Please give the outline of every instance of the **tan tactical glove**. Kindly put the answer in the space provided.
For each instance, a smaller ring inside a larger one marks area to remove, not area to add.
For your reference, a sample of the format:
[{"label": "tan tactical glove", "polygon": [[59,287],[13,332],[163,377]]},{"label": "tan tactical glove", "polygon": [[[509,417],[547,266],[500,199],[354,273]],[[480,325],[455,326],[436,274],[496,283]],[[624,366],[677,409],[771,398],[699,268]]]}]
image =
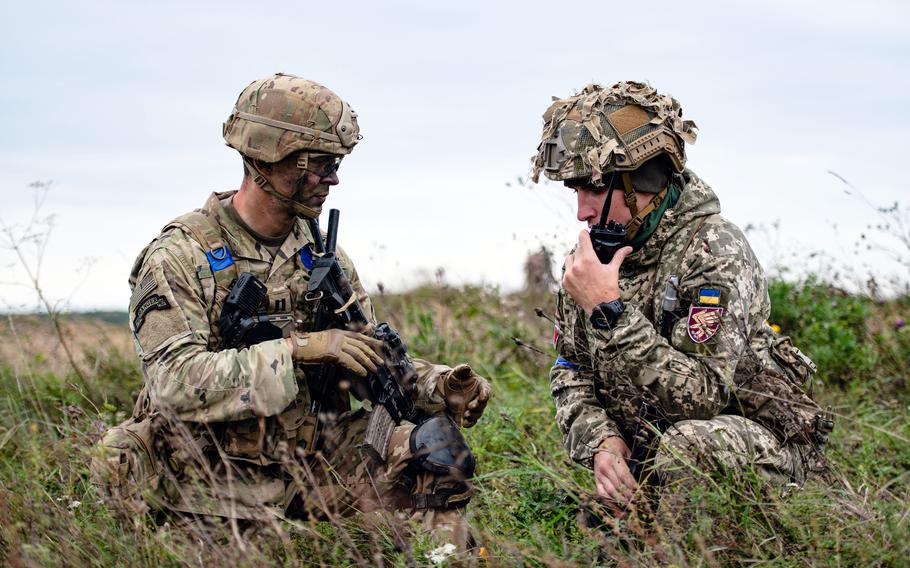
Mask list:
[{"label": "tan tactical glove", "polygon": [[366,377],[369,373],[376,372],[379,366],[385,362],[382,356],[382,342],[363,334],[344,330],[333,329],[317,332],[301,333],[295,332],[289,337],[295,361],[306,363],[337,363],[360,377]]},{"label": "tan tactical glove", "polygon": [[485,379],[474,372],[468,364],[462,364],[439,376],[437,388],[444,398],[449,412],[453,419],[459,426],[472,427],[481,416],[492,394],[491,384]]}]

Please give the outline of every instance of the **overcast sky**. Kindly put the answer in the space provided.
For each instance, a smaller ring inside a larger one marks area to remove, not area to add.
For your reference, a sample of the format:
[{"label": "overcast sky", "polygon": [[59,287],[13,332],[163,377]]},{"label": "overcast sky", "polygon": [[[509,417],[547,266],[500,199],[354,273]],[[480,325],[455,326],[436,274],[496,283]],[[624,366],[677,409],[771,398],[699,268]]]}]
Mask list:
[{"label": "overcast sky", "polygon": [[[827,172],[832,169],[855,185],[875,204],[906,203],[910,88],[910,7],[908,1],[614,2],[206,2],[19,2],[7,5],[0,40],[1,104],[4,132],[0,139],[0,218],[7,225],[23,224],[33,212],[31,181],[54,180],[43,210],[55,214],[55,227],[44,256],[41,279],[51,299],[69,299],[71,307],[125,309],[129,293],[126,281],[133,259],[167,221],[202,204],[210,192],[237,188],[242,177],[239,156],[222,142],[221,127],[240,91],[251,81],[280,70],[324,83],[357,109],[364,138],[344,164],[327,206],[342,209],[340,240],[371,289],[379,282],[401,289],[445,266],[447,282],[486,282],[512,289],[522,284],[521,267],[528,250],[549,243],[561,257],[577,232],[571,192],[553,183],[528,189],[513,182],[528,173],[550,95],[567,96],[589,83],[639,79],[675,96],[699,127],[698,143],[688,149],[689,164],[719,195],[725,215],[739,225],[780,222],[777,234],[752,234],[753,246],[767,265],[795,250],[845,256],[875,213]],[[0,250],[0,310],[35,306],[11,251]],[[875,267],[893,269],[882,259]]]}]

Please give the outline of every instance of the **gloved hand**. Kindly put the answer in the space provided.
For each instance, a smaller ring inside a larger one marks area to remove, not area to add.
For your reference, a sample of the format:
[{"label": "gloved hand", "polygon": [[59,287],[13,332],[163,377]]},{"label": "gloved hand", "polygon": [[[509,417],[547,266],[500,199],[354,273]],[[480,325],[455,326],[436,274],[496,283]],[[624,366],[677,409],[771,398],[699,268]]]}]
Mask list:
[{"label": "gloved hand", "polygon": [[361,377],[365,377],[370,373],[376,372],[379,366],[385,362],[382,356],[382,342],[363,334],[344,330],[333,329],[323,331],[306,333],[294,332],[290,338],[294,360],[303,363],[337,363],[346,369]]},{"label": "gloved hand", "polygon": [[436,387],[442,395],[451,416],[459,426],[472,427],[481,416],[492,394],[491,384],[485,379],[474,372],[468,364],[461,364],[440,376]]}]

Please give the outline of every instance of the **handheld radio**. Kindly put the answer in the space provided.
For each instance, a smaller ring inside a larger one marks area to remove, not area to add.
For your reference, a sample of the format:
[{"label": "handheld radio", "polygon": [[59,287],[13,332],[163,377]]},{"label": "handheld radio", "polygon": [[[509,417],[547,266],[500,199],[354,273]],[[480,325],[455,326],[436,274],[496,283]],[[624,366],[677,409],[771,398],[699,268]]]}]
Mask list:
[{"label": "handheld radio", "polygon": [[622,247],[627,237],[627,231],[624,225],[613,220],[607,221],[609,214],[614,188],[613,184],[616,173],[615,170],[611,175],[608,192],[599,222],[590,229],[590,238],[595,252],[602,263],[607,264],[611,261],[616,251]]}]

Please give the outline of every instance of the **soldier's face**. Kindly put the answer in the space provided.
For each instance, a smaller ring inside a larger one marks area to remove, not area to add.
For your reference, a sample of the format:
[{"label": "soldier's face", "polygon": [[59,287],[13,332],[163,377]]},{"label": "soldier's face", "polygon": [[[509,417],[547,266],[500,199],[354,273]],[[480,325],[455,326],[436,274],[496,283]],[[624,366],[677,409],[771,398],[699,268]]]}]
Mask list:
[{"label": "soldier's face", "polygon": [[[577,219],[582,222],[586,222],[589,228],[599,222],[603,207],[607,206],[606,200],[609,192],[606,188],[580,183],[575,180],[568,180],[564,182],[566,186],[575,191],[577,200]],[[615,189],[612,193],[612,198],[607,219],[626,225],[632,220],[632,214],[624,199],[624,193],[622,189]],[[636,198],[638,209],[643,209],[654,196],[651,194],[636,192]]]},{"label": "soldier's face", "polygon": [[[281,165],[281,170],[277,176],[281,181],[275,186],[278,191],[297,202],[316,211],[321,212],[322,207],[328,196],[331,187],[339,183],[337,171],[332,171],[327,177],[313,171],[299,169],[295,163],[288,162]],[[315,163],[313,169],[319,171],[325,171],[319,167]]]},{"label": "soldier's face", "polygon": [[[575,191],[577,200],[577,219],[582,222],[586,222],[589,228],[598,223],[609,192],[605,188],[575,183],[573,179],[564,183]],[[609,211],[608,219],[627,225],[632,219],[631,213],[624,202],[622,190],[613,190],[612,195],[612,201]]]},{"label": "soldier's face", "polygon": [[334,172],[327,177],[322,178],[311,172],[303,172],[293,184],[293,199],[298,202],[316,211],[321,212],[322,207],[328,196],[331,187],[339,183],[337,172]]}]

